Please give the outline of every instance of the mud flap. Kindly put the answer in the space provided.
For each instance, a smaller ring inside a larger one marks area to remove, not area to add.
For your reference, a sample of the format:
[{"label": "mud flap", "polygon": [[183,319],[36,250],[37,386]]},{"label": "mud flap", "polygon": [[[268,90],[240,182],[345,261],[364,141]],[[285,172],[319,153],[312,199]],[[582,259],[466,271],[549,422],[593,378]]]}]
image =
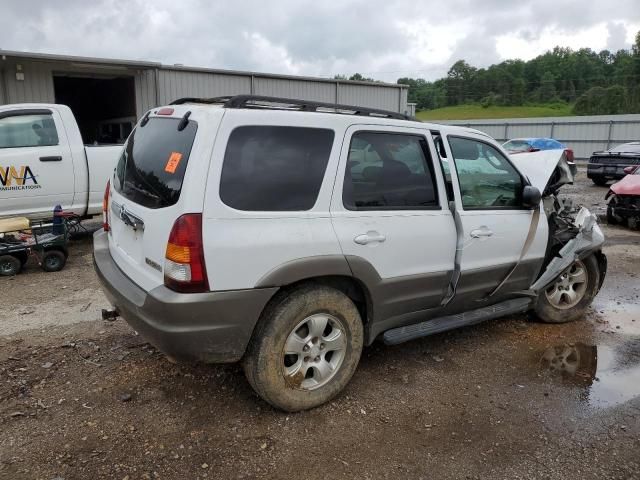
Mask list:
[{"label": "mud flap", "polygon": [[[578,259],[583,258],[600,249],[604,242],[604,235],[598,225],[596,216],[583,206],[578,213],[574,222],[575,226],[579,228],[578,234],[571,240],[567,242],[559,252],[557,256],[553,258],[537,281],[529,289],[536,294],[544,289],[554,281],[557,277],[574,263]],[[601,275],[600,283],[602,283],[604,277]]]}]

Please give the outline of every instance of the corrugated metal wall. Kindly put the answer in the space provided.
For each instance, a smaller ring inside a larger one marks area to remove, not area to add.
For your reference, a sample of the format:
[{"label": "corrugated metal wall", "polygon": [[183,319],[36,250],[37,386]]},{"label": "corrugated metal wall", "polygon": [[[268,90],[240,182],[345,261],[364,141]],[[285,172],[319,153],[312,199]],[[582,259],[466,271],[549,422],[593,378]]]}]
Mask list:
[{"label": "corrugated metal wall", "polygon": [[401,96],[401,90],[387,87],[370,86],[350,84],[340,84],[338,103],[350,105],[367,106],[404,113],[406,109],[406,101],[403,106]]},{"label": "corrugated metal wall", "polygon": [[6,81],[4,77],[5,73],[3,69],[1,67],[0,69],[0,104],[7,103],[8,103],[5,92],[5,88],[4,86]]},{"label": "corrugated metal wall", "polygon": [[336,86],[335,82],[328,83],[307,81],[303,80],[291,80],[279,78],[266,78],[254,77],[254,94],[259,95],[281,97],[332,103],[336,103]]},{"label": "corrugated metal wall", "polygon": [[576,158],[583,159],[588,159],[593,152],[607,149],[622,143],[633,141],[640,141],[640,115],[608,115],[601,116],[559,117],[519,119],[443,121],[439,122],[454,125],[463,125],[480,130],[490,135],[498,141],[503,142],[509,139],[527,137],[547,137],[556,139],[574,150]]},{"label": "corrugated metal wall", "polygon": [[[17,62],[10,59],[2,63],[4,67],[5,93],[5,101],[8,103],[22,103],[35,102],[50,103],[54,101],[54,94],[52,74],[52,66],[50,63],[34,62]],[[16,77],[17,69],[16,65],[20,65],[24,76],[24,80],[18,80]]]},{"label": "corrugated metal wall", "polygon": [[[154,68],[146,64],[140,66],[128,64],[122,65],[105,63],[93,64],[88,59],[76,60],[8,57],[0,62],[0,68],[4,69],[6,89],[3,97],[0,93],[0,103],[51,102],[55,101],[53,78],[54,73],[75,73],[88,76],[133,76],[135,80],[136,110],[138,117],[154,106],[165,104],[182,97],[211,97],[240,94],[252,94],[356,105],[407,113],[407,90],[404,86],[384,84],[359,84],[328,79],[277,76],[252,73],[198,69],[190,69],[185,67],[159,66]],[[17,65],[21,65],[25,80],[16,80]]]},{"label": "corrugated metal wall", "polygon": [[251,78],[237,75],[223,75],[210,73],[194,72],[174,70],[158,70],[158,71],[158,89],[159,93],[158,98],[160,104],[166,104],[183,97],[197,97],[206,98],[244,93],[250,92]]},{"label": "corrugated metal wall", "polygon": [[156,70],[142,70],[139,74],[135,76],[135,88],[136,108],[137,116],[139,117],[157,104],[156,78],[157,74]]}]

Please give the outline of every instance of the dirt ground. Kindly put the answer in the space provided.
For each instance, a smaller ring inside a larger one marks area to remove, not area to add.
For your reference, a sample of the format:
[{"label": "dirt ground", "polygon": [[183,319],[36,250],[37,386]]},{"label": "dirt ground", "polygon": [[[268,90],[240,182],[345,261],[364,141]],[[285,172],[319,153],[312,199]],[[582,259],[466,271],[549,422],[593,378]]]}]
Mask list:
[{"label": "dirt ground", "polygon": [[[328,405],[300,414],[284,414],[269,407],[252,392],[238,366],[172,365],[122,321],[98,321],[100,308],[107,306],[92,269],[90,239],[75,241],[66,270],[48,275],[31,264],[26,272],[12,279],[0,277],[0,479],[110,479],[283,478],[566,479],[640,478],[640,234],[623,228],[606,227],[609,274],[586,320],[566,325],[543,325],[520,315],[391,347],[376,344],[365,350],[357,373],[345,392]],[[593,187],[583,177],[578,185],[566,190],[591,209],[602,209],[605,188]]]}]

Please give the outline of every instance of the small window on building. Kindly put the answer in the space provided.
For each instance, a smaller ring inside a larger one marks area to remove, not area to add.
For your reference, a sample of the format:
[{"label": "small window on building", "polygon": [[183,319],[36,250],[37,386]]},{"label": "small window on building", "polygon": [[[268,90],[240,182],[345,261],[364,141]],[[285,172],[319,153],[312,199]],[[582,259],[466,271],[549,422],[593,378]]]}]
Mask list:
[{"label": "small window on building", "polygon": [[51,114],[28,114],[24,115],[13,115],[0,118],[0,148],[36,147],[41,146],[49,146],[58,145],[59,141],[57,132],[53,118]]},{"label": "small window on building", "polygon": [[220,189],[221,200],[230,207],[245,211],[299,211],[310,210],[316,202],[324,176],[333,144],[334,132],[327,129],[273,126],[247,126],[236,128],[231,134],[227,145],[221,174]]},{"label": "small window on building", "polygon": [[438,207],[436,187],[431,163],[426,154],[428,147],[424,138],[419,136],[371,132],[360,132],[352,137],[345,175],[343,194],[343,202],[346,208],[354,210],[425,209]]}]

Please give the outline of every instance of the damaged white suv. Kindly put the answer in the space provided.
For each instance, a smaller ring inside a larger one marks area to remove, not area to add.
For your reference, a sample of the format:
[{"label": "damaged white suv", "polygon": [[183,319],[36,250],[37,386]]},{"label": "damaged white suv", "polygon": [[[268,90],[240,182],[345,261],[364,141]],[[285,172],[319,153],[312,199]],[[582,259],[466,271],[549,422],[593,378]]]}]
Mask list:
[{"label": "damaged white suv", "polygon": [[483,133],[465,128],[421,123],[391,112],[267,97],[243,96],[218,99],[184,99],[146,113],[131,135],[104,196],[104,229],[94,235],[95,267],[114,310],[105,314],[119,315],[172,359],[211,362],[242,361],[249,382],[266,401],[286,411],[306,410],[329,400],[345,387],[356,370],[363,346],[380,339],[389,345],[518,312],[532,311],[542,321],[557,323],[580,319],[600,288],[607,268],[601,249],[604,238],[593,214],[560,201],[556,196],[559,186],[573,180],[561,150],[508,156],[495,141]]}]

